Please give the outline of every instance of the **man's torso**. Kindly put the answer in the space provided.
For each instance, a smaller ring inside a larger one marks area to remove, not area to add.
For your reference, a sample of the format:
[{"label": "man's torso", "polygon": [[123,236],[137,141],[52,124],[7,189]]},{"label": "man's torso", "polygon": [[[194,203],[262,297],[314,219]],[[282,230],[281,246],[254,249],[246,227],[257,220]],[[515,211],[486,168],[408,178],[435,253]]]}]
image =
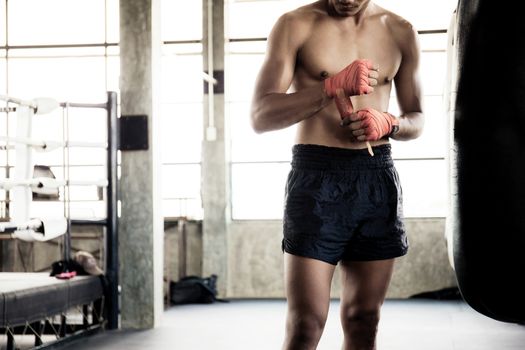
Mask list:
[{"label": "man's torso", "polygon": [[[292,90],[298,90],[318,83],[327,77],[337,73],[356,59],[368,59],[379,67],[378,85],[374,87],[374,92],[368,95],[351,97],[355,111],[366,107],[370,107],[380,111],[387,111],[389,103],[392,82],[400,66],[402,54],[398,41],[393,33],[391,22],[395,20],[392,14],[374,5],[358,26],[352,18],[346,17],[334,17],[327,14],[323,0],[299,9],[294,14],[301,23],[301,27],[305,38],[296,56],[296,63]],[[350,129],[339,127],[340,117],[334,102],[312,117],[304,120],[298,124],[296,143],[309,144],[318,144],[335,147],[350,148],[366,148],[365,142],[350,142]],[[387,143],[387,138],[371,143],[375,145]]]}]

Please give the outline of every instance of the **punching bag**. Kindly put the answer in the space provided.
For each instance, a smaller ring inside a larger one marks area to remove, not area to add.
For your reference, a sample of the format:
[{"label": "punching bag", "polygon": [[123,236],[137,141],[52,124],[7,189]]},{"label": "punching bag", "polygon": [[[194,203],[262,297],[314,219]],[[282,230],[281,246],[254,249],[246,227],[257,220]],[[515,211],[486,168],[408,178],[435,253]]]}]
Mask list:
[{"label": "punching bag", "polygon": [[525,324],[525,237],[525,38],[524,2],[505,0],[497,2],[486,0],[460,0],[457,10],[455,42],[458,66],[457,94],[452,129],[455,147],[454,164],[457,177],[450,179],[456,185],[457,195],[452,206],[456,208],[453,229],[453,248],[454,266],[460,290],[466,302],[477,311],[496,320]]}]

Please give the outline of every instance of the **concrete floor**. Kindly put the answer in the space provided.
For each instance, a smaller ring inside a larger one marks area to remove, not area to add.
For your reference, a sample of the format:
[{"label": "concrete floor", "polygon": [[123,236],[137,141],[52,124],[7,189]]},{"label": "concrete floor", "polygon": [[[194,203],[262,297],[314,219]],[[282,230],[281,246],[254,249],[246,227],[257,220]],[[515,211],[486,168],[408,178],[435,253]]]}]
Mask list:
[{"label": "concrete floor", "polygon": [[[136,350],[140,349],[171,350],[275,350],[280,349],[284,333],[284,325],[286,305],[284,300],[245,300],[207,305],[190,305],[173,307],[165,312],[162,325],[156,329],[145,331],[126,331],[106,332],[71,345],[64,349],[77,350],[93,349],[102,350]],[[459,301],[412,300],[389,300],[384,304],[378,339],[378,350],[525,350],[525,326],[498,322],[478,314],[464,303]],[[338,350],[341,345],[341,333],[338,317],[339,301],[333,301],[325,331],[318,348],[320,350]]]}]

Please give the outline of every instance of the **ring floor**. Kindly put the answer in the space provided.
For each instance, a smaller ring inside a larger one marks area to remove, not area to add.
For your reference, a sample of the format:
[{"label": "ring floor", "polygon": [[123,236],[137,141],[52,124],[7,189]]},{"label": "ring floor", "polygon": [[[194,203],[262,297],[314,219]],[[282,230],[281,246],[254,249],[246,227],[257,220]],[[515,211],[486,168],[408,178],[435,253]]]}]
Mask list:
[{"label": "ring floor", "polygon": [[[144,331],[109,331],[69,345],[66,349],[129,350],[148,349],[165,350],[169,349],[186,350],[214,349],[219,350],[276,350],[281,348],[284,331],[286,304],[284,300],[235,300],[228,303],[218,303],[206,305],[189,305],[170,307],[163,315],[162,323],[158,328]],[[444,301],[413,299],[406,300],[387,300],[384,304],[378,337],[378,350],[525,350],[525,326],[499,322],[480,315],[462,301]],[[318,350],[328,350],[341,349],[342,336],[338,314],[339,300],[332,300],[328,320]]]}]

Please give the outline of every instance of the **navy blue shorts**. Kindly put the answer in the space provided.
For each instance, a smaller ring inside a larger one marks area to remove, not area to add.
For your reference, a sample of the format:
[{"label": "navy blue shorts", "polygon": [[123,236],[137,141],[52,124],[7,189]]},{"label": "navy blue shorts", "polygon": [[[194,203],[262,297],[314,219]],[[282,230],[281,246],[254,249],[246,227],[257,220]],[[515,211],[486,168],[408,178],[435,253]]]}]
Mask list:
[{"label": "navy blue shorts", "polygon": [[364,261],[388,259],[405,255],[409,247],[403,223],[402,202],[402,191],[398,175],[391,157],[391,148],[389,144],[373,147],[375,156],[371,157],[366,149],[355,150],[315,145],[298,144],[293,147],[292,168],[288,176],[285,197],[283,251],[291,254],[320,260],[335,265],[341,260],[354,261]]}]

